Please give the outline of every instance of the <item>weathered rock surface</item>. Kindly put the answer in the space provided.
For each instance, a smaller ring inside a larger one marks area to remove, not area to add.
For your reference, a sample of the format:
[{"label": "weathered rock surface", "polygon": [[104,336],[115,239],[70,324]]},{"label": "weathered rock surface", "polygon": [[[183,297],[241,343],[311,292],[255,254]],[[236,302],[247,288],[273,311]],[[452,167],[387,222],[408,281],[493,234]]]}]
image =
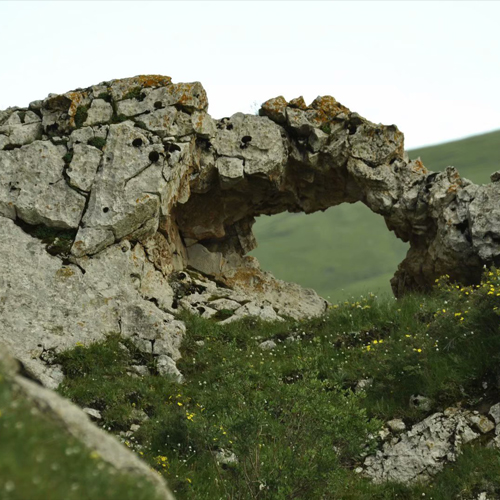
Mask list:
[{"label": "weathered rock surface", "polygon": [[[392,481],[410,484],[416,482],[426,482],[442,469],[447,463],[455,461],[461,450],[463,445],[477,438],[482,434],[488,434],[495,428],[495,424],[487,417],[476,412],[454,408],[449,408],[443,412],[434,413],[419,423],[414,425],[408,432],[402,432],[406,425],[400,420],[393,420],[387,423],[393,434],[389,440],[390,433],[384,436],[384,442],[381,450],[365,459],[364,468],[360,471],[377,483]],[[492,407],[491,416],[496,415],[496,408],[500,405],[496,405]],[[497,424],[496,433],[500,433],[500,425]],[[493,445],[499,446],[493,438]]]},{"label": "weathered rock surface", "polygon": [[251,231],[256,216],[289,211],[310,213],[343,203],[361,202],[385,218],[389,229],[412,246],[391,283],[397,296],[411,289],[429,287],[440,274],[467,283],[478,281],[483,265],[500,262],[500,237],[499,182],[479,187],[460,177],[452,166],[442,173],[429,173],[419,160],[409,160],[404,151],[403,135],[396,127],[373,124],[326,95],[307,105],[301,97],[288,103],[282,96],[265,102],[258,117],[239,113],[216,121],[207,114],[208,99],[199,82],[174,84],[168,76],[148,75],[103,83],[31,103],[27,109],[10,108],[0,113],[0,337],[46,385],[56,386],[62,375],[57,367],[42,364],[45,353],[96,340],[111,332],[121,332],[146,351],[176,359],[184,326],[171,315],[181,309],[229,323],[247,315],[269,320],[317,316],[325,312],[327,303],[314,292],[279,280],[260,269],[256,259],[245,255],[257,245]]},{"label": "weathered rock surface", "polygon": [[39,385],[18,374],[19,367],[14,359],[9,355],[5,346],[0,344],[0,364],[3,372],[8,378],[13,387],[13,391],[32,406],[56,422],[61,429],[81,442],[89,451],[94,453],[120,473],[136,475],[138,479],[144,479],[154,485],[159,497],[168,500],[175,500],[162,477],[156,473],[134,453],[123,445],[113,436],[95,426],[89,419],[89,415],[95,418],[100,418],[100,414],[96,410],[90,409],[83,410],[54,392]]},{"label": "weathered rock surface", "polygon": [[148,352],[170,355],[176,360],[179,356],[178,348],[185,330],[185,326],[165,310],[172,304],[173,292],[165,278],[147,259],[143,248],[137,244],[133,249],[128,241],[108,248],[93,258],[80,259],[78,265],[63,261],[45,250],[43,243],[27,234],[10,219],[0,217],[0,338],[33,375],[48,387],[55,388],[62,380],[62,374],[57,366],[50,364],[50,354],[74,347],[78,343],[87,344],[101,339],[108,333],[120,333],[130,338],[142,349]]}]

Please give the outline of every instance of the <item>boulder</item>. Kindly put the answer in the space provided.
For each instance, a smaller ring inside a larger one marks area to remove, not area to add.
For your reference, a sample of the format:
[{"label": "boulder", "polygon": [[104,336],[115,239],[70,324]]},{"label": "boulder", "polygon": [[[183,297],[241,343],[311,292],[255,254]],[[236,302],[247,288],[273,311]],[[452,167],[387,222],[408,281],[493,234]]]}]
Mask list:
[{"label": "boulder", "polygon": [[166,500],[175,500],[162,477],[154,471],[134,453],[118,441],[115,437],[94,425],[89,418],[100,419],[100,414],[96,409],[87,408],[83,410],[54,392],[18,374],[18,363],[9,355],[5,345],[0,345],[0,366],[4,375],[6,375],[14,393],[31,407],[33,412],[40,412],[55,423],[65,433],[70,435],[82,444],[90,453],[108,463],[115,472],[136,475],[138,482],[141,478],[154,485],[159,498]]},{"label": "boulder", "polygon": [[[454,408],[449,408],[443,412],[435,413],[413,426],[409,431],[403,432],[396,437],[383,443],[381,450],[365,459],[363,473],[377,483],[391,481],[408,484],[415,483],[425,483],[444,468],[445,464],[456,460],[461,451],[463,445],[479,437],[477,433],[471,428],[471,412]],[[399,425],[397,431],[401,433],[403,426]],[[394,425],[394,420],[388,423]]]}]

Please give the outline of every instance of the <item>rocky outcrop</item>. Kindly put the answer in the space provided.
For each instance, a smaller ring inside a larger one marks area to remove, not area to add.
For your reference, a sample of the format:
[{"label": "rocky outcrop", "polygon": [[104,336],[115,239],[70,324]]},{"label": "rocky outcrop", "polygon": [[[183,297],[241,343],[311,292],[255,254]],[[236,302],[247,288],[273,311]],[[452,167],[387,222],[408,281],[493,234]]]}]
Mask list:
[{"label": "rocky outcrop", "polygon": [[30,407],[33,414],[41,413],[56,425],[63,433],[76,439],[90,453],[99,458],[111,466],[114,472],[136,476],[138,481],[142,479],[153,484],[159,498],[166,500],[174,500],[174,497],[168,488],[162,476],[154,471],[134,453],[119,442],[115,437],[94,425],[89,419],[87,413],[49,389],[44,388],[18,373],[19,366],[15,359],[8,354],[4,345],[0,344],[0,374],[6,378],[16,398],[21,400]]},{"label": "rocky outcrop", "polygon": [[[283,282],[260,269],[256,260],[246,255],[256,244],[251,231],[255,217],[285,211],[310,213],[343,203],[361,202],[384,217],[390,230],[412,246],[392,281],[395,293],[427,288],[443,273],[468,284],[478,279],[484,264],[497,263],[500,250],[498,182],[479,187],[460,177],[452,167],[441,173],[429,173],[419,160],[409,160],[404,151],[403,134],[394,126],[375,125],[328,96],[319,97],[309,106],[300,98],[288,102],[281,97],[265,102],[258,117],[239,113],[216,121],[209,116],[207,95],[199,82],[173,84],[169,77],[150,75],[107,82],[33,102],[26,108],[11,108],[0,112],[0,301],[1,338],[46,385],[56,386],[61,375],[57,367],[40,364],[52,351],[95,340],[108,332],[120,332],[146,351],[175,360],[184,326],[171,315],[180,309],[227,321],[249,315],[271,320],[321,315],[327,304],[311,290]],[[27,346],[18,346],[21,336]]]},{"label": "rocky outcrop", "polygon": [[[378,483],[391,481],[409,484],[419,482],[426,482],[443,469],[447,463],[454,462],[461,452],[464,445],[479,438],[482,434],[490,439],[490,446],[499,447],[500,421],[500,403],[491,407],[489,414],[490,418],[477,412],[451,407],[442,412],[434,413],[405,432],[405,425],[401,420],[388,422],[389,429],[381,430],[381,436],[385,441],[381,449],[376,454],[365,459],[364,466],[356,470]],[[400,426],[395,426],[396,421]]]}]

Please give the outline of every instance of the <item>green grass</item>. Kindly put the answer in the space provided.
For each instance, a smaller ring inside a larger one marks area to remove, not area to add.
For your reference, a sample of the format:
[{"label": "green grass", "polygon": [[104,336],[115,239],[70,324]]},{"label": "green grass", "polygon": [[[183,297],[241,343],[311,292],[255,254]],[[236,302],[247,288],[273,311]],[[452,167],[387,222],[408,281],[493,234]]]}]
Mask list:
[{"label": "green grass", "polygon": [[373,213],[364,205],[359,203],[351,205],[346,204],[331,208],[325,212],[307,215],[282,213],[271,217],[265,216],[258,219],[254,231],[259,247],[250,254],[258,258],[262,268],[273,273],[278,278],[298,283],[306,287],[315,289],[319,294],[333,302],[342,299],[346,293],[360,294],[367,290],[377,293],[390,292],[389,281],[408,250],[408,245],[397,239],[392,232],[388,231],[383,218]]},{"label": "green grass", "polygon": [[[341,300],[347,293],[357,295],[370,291],[374,293],[390,293],[390,279],[405,256],[409,247],[388,231],[382,217],[373,213],[361,203],[350,205],[346,204],[331,208],[325,212],[307,215],[284,213],[270,217],[261,216],[253,228],[259,247],[250,254],[258,258],[263,269],[271,272],[278,278],[315,289],[320,295],[333,301]],[[487,183],[491,173],[500,170],[500,130],[491,133],[430,147],[409,151],[410,158],[420,157],[429,170],[440,171],[451,165],[455,166],[463,176],[477,183]]]},{"label": "green grass", "polygon": [[[100,409],[105,426],[117,433],[137,422],[137,411],[144,411],[149,417],[126,443],[164,475],[179,499],[290,499],[369,499],[418,498],[449,499],[456,493],[500,492],[500,456],[498,451],[473,446],[427,486],[374,485],[353,472],[363,461],[363,453],[372,452],[379,443],[374,438],[384,421],[400,416],[409,426],[427,415],[409,406],[410,395],[421,394],[431,399],[434,412],[456,403],[471,409],[500,400],[496,385],[500,363],[500,274],[493,270],[478,288],[457,288],[443,280],[431,295],[410,295],[402,299],[367,297],[334,305],[326,316],[312,320],[265,324],[249,318],[226,326],[189,315],[183,316],[188,328],[178,365],[186,379],[182,385],[155,374],[154,359],[137,351],[133,345],[115,335],[101,343],[77,348],[58,357],[67,377],[60,392],[81,405]],[[134,379],[127,374],[132,364],[147,364],[150,375]],[[239,462],[228,465],[218,463],[217,455],[222,449],[234,454]],[[373,384],[364,391],[354,391],[359,380],[373,378]],[[278,345],[271,351],[260,350],[259,343],[271,339]],[[482,382],[490,388],[483,397]]]},{"label": "green grass", "polygon": [[60,425],[25,400],[2,373],[0,368],[0,499],[5,500],[80,500],[93,498],[110,500],[135,499],[149,500],[157,498],[153,486],[145,480],[125,474],[118,474],[114,468],[106,463],[61,429]]}]

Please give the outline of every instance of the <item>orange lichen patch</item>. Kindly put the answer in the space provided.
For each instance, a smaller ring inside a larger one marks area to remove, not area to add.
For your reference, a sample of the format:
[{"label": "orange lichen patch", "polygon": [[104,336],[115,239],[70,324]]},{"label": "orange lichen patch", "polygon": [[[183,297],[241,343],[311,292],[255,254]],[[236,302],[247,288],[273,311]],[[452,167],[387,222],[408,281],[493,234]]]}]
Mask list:
[{"label": "orange lichen patch", "polygon": [[150,195],[148,194],[146,194],[140,198],[135,199],[136,203],[142,203],[146,201],[150,198]]},{"label": "orange lichen patch", "polygon": [[77,240],[79,241],[75,241],[73,247],[74,245],[74,249],[80,252],[85,250],[85,245],[83,241],[81,240]]},{"label": "orange lichen patch", "polygon": [[311,107],[316,110],[316,114],[315,118],[322,124],[334,118],[338,115],[342,113],[348,115],[350,112],[350,110],[338,102],[337,102],[335,98],[331,96],[319,96],[312,102]]},{"label": "orange lichen patch", "polygon": [[458,185],[454,183],[449,186],[447,190],[447,193],[454,193],[458,191],[459,185]]},{"label": "orange lichen patch", "polygon": [[448,177],[451,183],[452,182],[457,183],[457,184],[462,185],[462,180],[458,172],[455,171]]},{"label": "orange lichen patch", "polygon": [[64,95],[70,99],[71,103],[68,112],[69,118],[69,122],[71,127],[76,127],[75,120],[75,116],[78,108],[84,100],[88,98],[88,91],[72,91],[74,92],[69,92]]},{"label": "orange lichen patch", "polygon": [[307,110],[308,108],[304,99],[302,95],[299,97],[291,100],[288,105],[291,107],[303,110]]},{"label": "orange lichen patch", "polygon": [[278,96],[267,101],[263,103],[259,112],[260,116],[267,116],[273,120],[278,121],[280,116],[283,117],[285,116],[285,111],[288,103],[283,96]]},{"label": "orange lichen patch", "polygon": [[158,87],[170,85],[172,81],[171,77],[162,75],[138,75],[140,76],[134,77],[141,86],[146,88],[153,87]]},{"label": "orange lichen patch", "polygon": [[231,288],[244,287],[259,292],[264,292],[266,283],[262,273],[259,269],[249,268],[242,268],[237,269],[230,277],[224,276],[223,279],[224,283]]},{"label": "orange lichen patch", "polygon": [[120,79],[116,79],[109,82],[111,86],[118,84],[123,84],[127,86],[134,87],[139,86],[143,88],[154,88],[166,86],[170,85],[172,81],[171,77],[162,75],[139,75],[134,77]]},{"label": "orange lichen patch", "polygon": [[181,83],[174,85],[174,91],[176,96],[177,104],[188,108],[192,108],[200,110],[205,110],[208,106],[208,99],[205,90],[199,82],[195,82],[191,83]]},{"label": "orange lichen patch", "polygon": [[418,159],[414,160],[411,164],[413,171],[422,173],[423,174],[424,174],[428,173],[428,171],[420,159],[419,157]]},{"label": "orange lichen patch", "polygon": [[75,273],[71,268],[67,267],[62,267],[56,272],[56,276],[59,278],[68,278],[74,275]]},{"label": "orange lichen patch", "polygon": [[204,116],[201,114],[200,113],[197,117],[197,118],[193,124],[195,130],[199,130],[202,128],[203,124],[203,120]]}]

